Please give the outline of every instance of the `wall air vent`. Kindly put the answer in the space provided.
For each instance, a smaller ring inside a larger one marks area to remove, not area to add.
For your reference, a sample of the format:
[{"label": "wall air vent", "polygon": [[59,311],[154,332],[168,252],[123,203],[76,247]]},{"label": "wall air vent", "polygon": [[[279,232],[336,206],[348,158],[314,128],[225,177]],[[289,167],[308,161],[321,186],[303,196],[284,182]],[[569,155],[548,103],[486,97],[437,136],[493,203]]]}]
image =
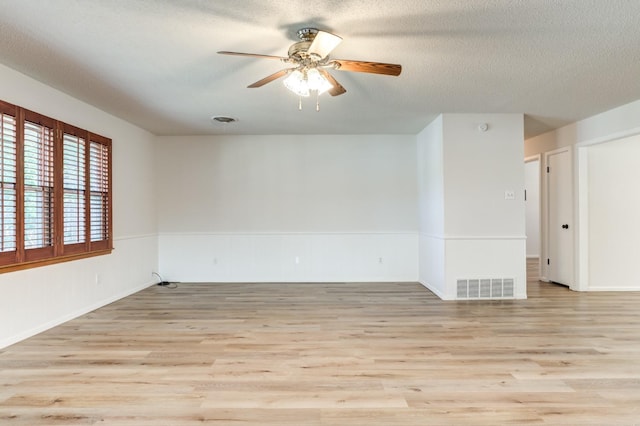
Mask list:
[{"label": "wall air vent", "polygon": [[458,279],[456,291],[457,299],[469,300],[492,299],[513,299],[515,288],[513,278],[494,278],[492,279]]}]

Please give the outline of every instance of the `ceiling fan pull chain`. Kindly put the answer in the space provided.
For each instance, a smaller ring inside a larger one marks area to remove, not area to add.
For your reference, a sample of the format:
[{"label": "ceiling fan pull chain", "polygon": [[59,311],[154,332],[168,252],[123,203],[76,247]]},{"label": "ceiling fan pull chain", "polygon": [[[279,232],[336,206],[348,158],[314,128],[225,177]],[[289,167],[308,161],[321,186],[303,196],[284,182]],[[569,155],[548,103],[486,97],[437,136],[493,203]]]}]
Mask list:
[{"label": "ceiling fan pull chain", "polygon": [[298,108],[301,112],[302,108],[302,96],[299,96],[299,106]]},{"label": "ceiling fan pull chain", "polygon": [[320,96],[319,92],[316,92],[316,111],[318,112],[320,111],[319,100],[319,96]]}]

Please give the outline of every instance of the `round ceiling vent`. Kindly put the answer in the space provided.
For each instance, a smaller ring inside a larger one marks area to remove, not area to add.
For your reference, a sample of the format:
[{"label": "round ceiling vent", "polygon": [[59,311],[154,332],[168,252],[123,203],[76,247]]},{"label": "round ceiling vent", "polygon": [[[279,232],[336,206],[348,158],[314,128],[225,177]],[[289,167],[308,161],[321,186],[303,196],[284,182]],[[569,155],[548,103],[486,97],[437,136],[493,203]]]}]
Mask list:
[{"label": "round ceiling vent", "polygon": [[223,123],[225,124],[234,123],[238,121],[238,119],[233,117],[225,116],[215,116],[211,118],[213,122]]}]

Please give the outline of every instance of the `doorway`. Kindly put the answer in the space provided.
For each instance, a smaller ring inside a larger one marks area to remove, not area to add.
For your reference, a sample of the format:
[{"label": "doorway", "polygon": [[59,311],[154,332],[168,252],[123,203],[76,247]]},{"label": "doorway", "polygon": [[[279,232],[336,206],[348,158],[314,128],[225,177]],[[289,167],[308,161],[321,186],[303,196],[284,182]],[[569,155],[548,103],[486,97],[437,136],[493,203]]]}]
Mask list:
[{"label": "doorway", "polygon": [[640,171],[637,164],[640,153],[640,135],[634,134],[617,139],[594,143],[579,147],[579,211],[580,227],[578,256],[580,268],[576,279],[579,290],[612,291],[638,291],[640,287],[640,273],[637,265],[640,258],[640,221],[640,192],[634,188],[640,180]]},{"label": "doorway", "polygon": [[541,160],[540,155],[525,158],[525,192],[524,196],[525,204],[526,253],[527,263],[527,280],[537,280],[541,277],[540,265],[541,251],[541,225],[540,180]]}]

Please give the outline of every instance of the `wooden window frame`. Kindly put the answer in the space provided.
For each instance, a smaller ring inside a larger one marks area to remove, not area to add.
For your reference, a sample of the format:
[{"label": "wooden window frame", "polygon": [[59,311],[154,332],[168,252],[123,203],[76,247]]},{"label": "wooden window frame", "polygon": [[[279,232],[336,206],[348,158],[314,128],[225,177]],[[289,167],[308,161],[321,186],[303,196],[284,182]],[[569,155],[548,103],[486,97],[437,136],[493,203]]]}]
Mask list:
[{"label": "wooden window frame", "polygon": [[[110,254],[113,249],[113,204],[112,181],[112,141],[108,138],[0,100],[0,113],[14,116],[16,121],[16,161],[17,165],[16,200],[16,250],[0,253],[0,273],[14,271],[96,256]],[[48,216],[53,226],[53,238],[52,245],[38,248],[25,249],[25,186],[24,167],[25,121],[44,126],[53,129],[53,217]],[[64,133],[76,136],[82,140],[84,145],[84,183],[82,191],[84,192],[84,241],[72,244],[64,244],[64,210],[63,159]],[[101,144],[100,171],[102,187],[101,196],[107,199],[100,204],[101,229],[102,239],[92,241],[91,207],[91,185],[92,167],[96,167],[91,155],[92,144]]]},{"label": "wooden window frame", "polygon": [[[16,173],[14,187],[16,202],[16,216],[20,214],[17,211],[20,205],[19,194],[20,192],[18,187],[21,180],[22,171],[18,161],[21,156],[20,150],[21,144],[17,142],[21,137],[21,130],[18,124],[18,108],[14,105],[0,102],[0,113],[4,115],[8,115],[14,118],[15,124],[15,133],[16,143],[15,152]],[[0,252],[0,265],[18,263],[17,250]],[[17,246],[22,224],[20,222],[16,217],[15,226],[15,232],[16,246]],[[0,236],[0,237],[4,239],[4,232]],[[4,170],[1,166],[0,170]],[[5,179],[3,175],[1,179]],[[4,126],[4,123],[0,124]]]}]

